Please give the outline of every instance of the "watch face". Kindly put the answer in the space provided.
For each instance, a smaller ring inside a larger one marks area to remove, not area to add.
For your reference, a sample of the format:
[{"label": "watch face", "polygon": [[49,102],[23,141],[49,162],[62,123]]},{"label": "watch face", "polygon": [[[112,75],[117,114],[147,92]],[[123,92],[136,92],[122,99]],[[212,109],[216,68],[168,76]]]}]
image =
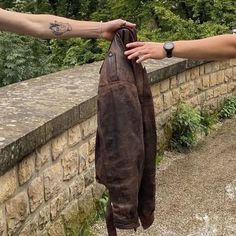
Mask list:
[{"label": "watch face", "polygon": [[174,46],[172,42],[166,42],[164,46],[165,48],[165,49],[169,50],[173,49]]}]

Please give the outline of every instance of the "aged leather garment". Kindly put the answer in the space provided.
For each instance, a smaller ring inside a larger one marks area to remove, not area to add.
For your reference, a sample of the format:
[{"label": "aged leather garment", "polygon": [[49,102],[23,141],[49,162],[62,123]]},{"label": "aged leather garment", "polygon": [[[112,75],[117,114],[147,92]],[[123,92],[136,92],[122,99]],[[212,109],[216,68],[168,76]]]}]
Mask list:
[{"label": "aged leather garment", "polygon": [[154,219],[155,199],[155,168],[156,146],[156,132],[153,102],[146,71],[141,64],[137,64],[134,60],[128,60],[124,53],[126,44],[130,42],[136,41],[136,34],[133,30],[122,28],[117,31],[111,45],[100,71],[100,81],[98,91],[98,126],[96,142],[96,178],[99,183],[103,184],[107,187],[109,194],[109,198],[106,221],[109,236],[117,236],[116,228],[123,229],[136,229],[139,225],[139,218],[144,229],[148,228],[152,224]]}]

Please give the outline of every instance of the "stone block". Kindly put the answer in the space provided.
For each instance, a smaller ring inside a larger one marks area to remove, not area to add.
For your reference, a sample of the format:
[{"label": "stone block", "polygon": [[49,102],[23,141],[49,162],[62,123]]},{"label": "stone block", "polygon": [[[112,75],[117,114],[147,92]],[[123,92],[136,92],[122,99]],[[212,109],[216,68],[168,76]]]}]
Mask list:
[{"label": "stone block", "polygon": [[172,76],[170,79],[170,88],[172,89],[177,87],[177,76]]},{"label": "stone block", "polygon": [[236,80],[236,67],[234,67],[233,70],[233,80]]},{"label": "stone block", "polygon": [[195,80],[195,79],[199,78],[200,74],[200,70],[199,67],[196,67],[190,70],[190,72],[191,80]]},{"label": "stone block", "polygon": [[43,203],[44,199],[44,190],[43,179],[42,177],[38,177],[34,179],[33,179],[28,188],[28,192],[30,207],[30,211],[33,212]]},{"label": "stone block", "polygon": [[90,164],[91,163],[95,161],[95,152],[91,154],[92,155],[89,155],[88,159]]},{"label": "stone block", "polygon": [[222,70],[223,70],[229,67],[230,65],[230,60],[223,60],[225,61],[220,61],[219,65],[219,69]]},{"label": "stone block", "polygon": [[79,154],[77,148],[76,150],[72,150],[65,154],[62,159],[63,173],[63,179],[64,181],[69,180],[75,176],[78,172],[78,167]]},{"label": "stone block", "polygon": [[88,142],[88,155],[92,155],[95,151],[96,137],[96,136],[92,137],[91,137]]},{"label": "stone block", "polygon": [[217,85],[224,83],[225,78],[224,73],[224,71],[220,71],[218,72],[217,73]]},{"label": "stone block", "polygon": [[66,148],[67,146],[68,136],[67,138],[68,133],[66,132],[64,132],[64,133],[52,140],[52,154],[53,160],[56,160],[63,152]]},{"label": "stone block", "polygon": [[53,220],[60,215],[60,213],[66,206],[69,202],[69,192],[67,189],[65,190],[54,199],[51,201],[51,205],[50,209],[51,209],[50,213],[51,217],[51,220]]},{"label": "stone block", "polygon": [[199,71],[200,75],[204,75],[205,73],[205,66],[203,65],[201,65],[199,69]]},{"label": "stone block", "polygon": [[195,96],[193,97],[189,100],[190,104],[194,107],[198,106],[199,104],[198,96]]},{"label": "stone block", "polygon": [[6,231],[6,227],[5,214],[3,210],[3,207],[0,207],[0,234],[1,236],[5,236],[7,234]]},{"label": "stone block", "polygon": [[185,99],[186,98],[189,96],[190,96],[190,91],[189,84],[187,83],[180,86],[180,92],[181,98]]},{"label": "stone block", "polygon": [[51,224],[47,231],[48,235],[49,236],[66,236],[65,231],[64,225],[62,220],[60,217],[59,219]]},{"label": "stone block", "polygon": [[201,92],[198,96],[198,103],[199,105],[203,105],[204,104],[206,100],[206,95],[204,91],[202,94]]},{"label": "stone block", "polygon": [[18,172],[19,182],[21,185],[27,182],[32,176],[35,170],[35,165],[34,167],[35,159],[35,153],[33,153],[33,154],[26,157],[19,163],[18,168]]},{"label": "stone block", "polygon": [[68,141],[70,146],[73,146],[77,144],[81,141],[82,136],[81,129],[81,125],[79,124],[73,127],[74,128],[69,129],[68,134]]},{"label": "stone block", "polygon": [[224,73],[224,78],[225,82],[231,81],[233,78],[233,68],[229,68],[225,70]]},{"label": "stone block", "polygon": [[210,100],[210,99],[214,98],[214,90],[212,89],[208,89],[206,92],[206,100]]},{"label": "stone block", "polygon": [[157,114],[163,111],[163,104],[164,106],[163,99],[163,95],[161,95],[156,97],[155,97],[153,101],[154,103],[155,114]]},{"label": "stone block", "polygon": [[84,144],[80,146],[79,151],[79,173],[81,173],[85,170],[87,169],[88,163],[88,142],[84,143]]},{"label": "stone block", "polygon": [[212,73],[210,76],[210,86],[212,87],[216,85],[217,83],[217,74],[216,73]]},{"label": "stone block", "polygon": [[196,82],[192,81],[191,82],[190,81],[188,85],[189,87],[189,96],[191,96],[195,94],[195,83]]},{"label": "stone block", "polygon": [[173,104],[177,104],[180,100],[180,90],[181,89],[177,88],[172,90]]},{"label": "stone block", "polygon": [[38,226],[40,230],[43,230],[50,221],[50,205],[46,205],[42,210],[40,210],[38,217]]},{"label": "stone block", "polygon": [[219,86],[215,88],[214,91],[214,97],[216,97],[220,96],[221,92],[221,86]]},{"label": "stone block", "polygon": [[11,235],[16,235],[16,233],[20,228],[23,224],[29,214],[28,197],[26,192],[21,192],[13,198],[9,200],[6,204],[6,213],[8,230],[8,234]]},{"label": "stone block", "polygon": [[38,224],[38,220],[36,215],[33,219],[30,219],[21,231],[19,235],[20,236],[36,236],[37,234]]},{"label": "stone block", "polygon": [[186,80],[187,82],[191,80],[191,70],[190,69],[185,71]]},{"label": "stone block", "polygon": [[78,200],[78,212],[80,217],[79,217],[78,221],[83,222],[91,213],[95,208],[95,201],[93,197],[92,188],[92,186],[86,188],[84,194],[79,197]]},{"label": "stone block", "polygon": [[71,201],[70,204],[62,211],[61,215],[67,232],[68,231],[69,232],[77,228],[80,223],[82,223],[82,220],[80,220],[80,215],[78,209],[78,199]]},{"label": "stone block", "polygon": [[199,78],[195,80],[194,83],[194,87],[195,93],[198,93],[202,91],[203,89],[202,78]]},{"label": "stone block", "polygon": [[163,92],[164,92],[170,89],[170,79],[166,79],[160,82],[160,91]]},{"label": "stone block", "polygon": [[94,167],[90,167],[86,172],[84,175],[85,183],[85,187],[87,187],[93,183],[94,183],[95,179],[95,167],[93,166]]},{"label": "stone block", "polygon": [[53,196],[57,195],[61,188],[62,180],[63,176],[63,172],[62,167],[60,163],[57,163],[44,171],[44,193],[45,199],[46,201],[53,197]]},{"label": "stone block", "polygon": [[169,109],[172,105],[172,93],[173,92],[169,91],[163,94],[164,102],[163,107],[164,105],[164,110],[165,110]]},{"label": "stone block", "polygon": [[69,187],[70,195],[70,201],[74,199],[77,199],[83,192],[85,188],[85,182],[84,177],[83,175],[79,175],[79,177],[78,175],[74,181],[73,181]]},{"label": "stone block", "polygon": [[96,113],[97,107],[97,102],[96,97],[94,97],[86,101],[81,104],[80,103],[79,109],[80,115],[80,119],[87,119]]},{"label": "stone block", "polygon": [[221,95],[227,94],[228,90],[228,85],[227,84],[223,84],[222,86],[221,84]]},{"label": "stone block", "polygon": [[90,135],[95,133],[97,128],[97,116],[98,115],[94,116],[82,123],[81,125],[83,137],[86,137]]},{"label": "stone block", "polygon": [[220,67],[220,62],[213,62],[211,63],[212,67],[212,72],[216,72],[219,71]]},{"label": "stone block", "polygon": [[92,191],[93,197],[95,200],[99,200],[102,196],[103,194],[106,190],[105,186],[96,182],[93,184]]},{"label": "stone block", "polygon": [[235,91],[236,85],[236,83],[234,82],[230,82],[228,85],[228,92],[232,92]]},{"label": "stone block", "polygon": [[171,116],[171,109],[168,110],[156,116],[156,123],[157,127],[162,126],[168,122]]},{"label": "stone block", "polygon": [[160,95],[160,83],[156,83],[152,85],[151,88],[152,96],[155,97]]},{"label": "stone block", "polygon": [[47,163],[51,160],[51,143],[46,143],[48,144],[44,145],[36,150],[36,160],[35,164],[36,166],[36,170],[38,171]]},{"label": "stone block", "polygon": [[236,66],[236,59],[231,59],[230,61],[230,65],[231,67]]},{"label": "stone block", "polygon": [[209,88],[210,84],[210,75],[208,74],[209,75],[204,75],[202,78],[202,84],[204,89],[205,89]]},{"label": "stone block", "polygon": [[183,73],[178,74],[177,77],[178,85],[180,85],[184,83],[185,83],[186,79],[186,75],[184,71]]},{"label": "stone block", "polygon": [[205,69],[205,74],[210,74],[212,71],[212,64],[210,63],[208,63],[204,65]]},{"label": "stone block", "polygon": [[5,201],[16,191],[17,187],[17,173],[16,168],[12,168],[12,169],[5,173],[4,175],[0,176],[0,205]]}]

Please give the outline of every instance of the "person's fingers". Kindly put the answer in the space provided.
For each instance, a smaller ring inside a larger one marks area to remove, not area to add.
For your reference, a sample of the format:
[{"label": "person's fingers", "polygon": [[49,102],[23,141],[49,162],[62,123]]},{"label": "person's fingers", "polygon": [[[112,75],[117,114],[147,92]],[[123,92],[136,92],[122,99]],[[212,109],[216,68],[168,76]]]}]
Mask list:
[{"label": "person's fingers", "polygon": [[145,42],[131,42],[133,43],[129,43],[125,46],[128,48],[131,48],[143,46],[145,45]]},{"label": "person's fingers", "polygon": [[139,51],[139,48],[134,48],[129,50],[128,50],[124,52],[125,56],[126,54],[127,56],[136,52]]},{"label": "person's fingers", "polygon": [[124,27],[133,28],[137,25],[128,21],[122,20],[124,19],[120,19],[118,20],[119,24],[119,27]]},{"label": "person's fingers", "polygon": [[144,54],[144,52],[142,51],[137,51],[128,56],[128,59],[131,59],[143,56]]},{"label": "person's fingers", "polygon": [[136,24],[126,21],[126,22],[125,26],[131,28],[132,28],[136,27]]},{"label": "person's fingers", "polygon": [[151,56],[150,54],[147,54],[139,58],[139,59],[135,62],[140,63],[152,57]]},{"label": "person's fingers", "polygon": [[123,53],[127,56],[128,56],[134,53],[139,52],[143,54],[145,54],[149,53],[148,47],[147,49],[145,46],[143,46],[141,47],[135,48],[128,50]]}]

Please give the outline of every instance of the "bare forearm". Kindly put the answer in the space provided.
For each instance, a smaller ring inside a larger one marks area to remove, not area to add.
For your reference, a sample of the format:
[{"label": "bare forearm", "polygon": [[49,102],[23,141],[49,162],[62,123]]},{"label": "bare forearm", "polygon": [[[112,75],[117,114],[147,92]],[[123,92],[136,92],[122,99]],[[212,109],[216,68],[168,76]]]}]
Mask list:
[{"label": "bare forearm", "polygon": [[50,15],[41,15],[25,14],[0,10],[0,30],[5,31],[16,32],[14,33],[29,35],[46,39],[57,38],[85,37],[95,38],[100,36],[101,32],[101,28],[102,26],[100,22],[94,22],[78,21],[56,16]]},{"label": "bare forearm", "polygon": [[176,41],[175,43],[175,47],[173,51],[173,56],[176,57],[194,59],[211,59],[215,60],[219,59],[234,58],[236,57],[236,35],[219,35],[221,36],[216,36],[208,38],[198,40],[180,41]]}]

